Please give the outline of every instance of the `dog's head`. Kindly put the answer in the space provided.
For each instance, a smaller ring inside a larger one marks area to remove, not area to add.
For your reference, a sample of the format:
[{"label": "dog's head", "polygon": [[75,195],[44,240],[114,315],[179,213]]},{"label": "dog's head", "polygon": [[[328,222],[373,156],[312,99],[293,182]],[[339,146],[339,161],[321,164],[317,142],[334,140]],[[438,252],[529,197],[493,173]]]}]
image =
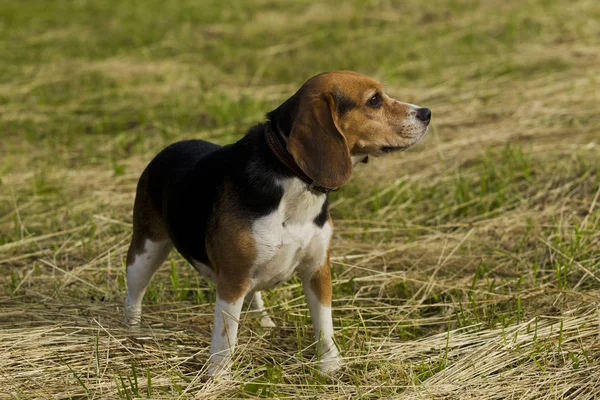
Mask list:
[{"label": "dog's head", "polygon": [[350,177],[354,163],[366,161],[368,156],[378,156],[409,148],[420,140],[426,132],[431,118],[431,113],[429,109],[398,101],[387,96],[382,85],[369,77],[350,71],[335,71],[321,74],[309,79],[294,95],[275,110],[267,114],[268,118],[286,138],[288,150],[296,162],[308,176],[323,186],[333,188],[343,185]]}]

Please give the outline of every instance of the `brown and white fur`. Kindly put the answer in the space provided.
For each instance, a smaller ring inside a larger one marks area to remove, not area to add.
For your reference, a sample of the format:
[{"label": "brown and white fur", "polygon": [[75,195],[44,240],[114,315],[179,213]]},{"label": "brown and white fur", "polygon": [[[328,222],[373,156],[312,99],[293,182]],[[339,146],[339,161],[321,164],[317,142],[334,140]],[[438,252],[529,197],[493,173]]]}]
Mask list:
[{"label": "brown and white fur", "polygon": [[392,99],[385,94],[383,86],[371,78],[349,71],[336,71],[318,75],[307,81],[294,95],[275,110],[267,114],[268,122],[253,126],[239,142],[222,147],[199,139],[179,142],[166,148],[154,158],[144,171],[138,184],[133,216],[134,231],[127,257],[127,277],[128,293],[125,305],[126,320],[133,325],[140,323],[142,299],[150,279],[174,247],[201,273],[216,283],[217,293],[214,324],[210,348],[209,375],[225,374],[236,343],[238,324],[244,300],[248,298],[252,307],[261,314],[261,325],[270,327],[275,325],[266,313],[260,292],[284,282],[296,271],[301,278],[321,356],[320,367],[323,372],[334,371],[342,361],[335,346],[331,310],[332,294],[330,270],[330,249],[333,227],[329,214],[326,190],[316,190],[283,162],[267,144],[265,132],[272,131],[303,173],[322,188],[337,188],[347,182],[356,164],[393,151],[406,149],[420,140],[427,131],[431,113],[427,109]]}]

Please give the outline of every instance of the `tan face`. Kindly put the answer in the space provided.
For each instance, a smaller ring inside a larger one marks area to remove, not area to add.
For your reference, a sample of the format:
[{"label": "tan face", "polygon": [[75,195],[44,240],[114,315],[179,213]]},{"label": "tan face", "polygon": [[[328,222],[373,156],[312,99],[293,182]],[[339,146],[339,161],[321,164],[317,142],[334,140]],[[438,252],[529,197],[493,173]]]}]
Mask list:
[{"label": "tan face", "polygon": [[349,72],[335,72],[323,82],[326,86],[331,85],[336,105],[336,126],[345,137],[351,156],[379,156],[392,152],[407,149],[419,141],[427,131],[431,116],[430,111],[414,105],[401,102],[390,97],[386,94],[382,85],[369,77]]},{"label": "tan face", "polygon": [[318,75],[308,80],[294,95],[275,110],[268,114],[268,118],[287,139],[287,149],[301,169],[310,177],[322,186],[332,188],[342,186],[350,177],[354,164],[360,161],[366,161],[367,156],[377,156],[409,148],[421,139],[427,131],[431,116],[429,109],[398,101],[387,96],[382,85],[369,77],[350,71],[335,71]]}]

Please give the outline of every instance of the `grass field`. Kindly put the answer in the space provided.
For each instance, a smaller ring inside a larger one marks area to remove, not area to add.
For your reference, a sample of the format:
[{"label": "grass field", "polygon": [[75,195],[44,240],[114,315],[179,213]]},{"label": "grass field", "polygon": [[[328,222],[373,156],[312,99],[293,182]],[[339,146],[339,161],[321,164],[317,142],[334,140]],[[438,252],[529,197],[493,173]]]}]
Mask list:
[{"label": "grass field", "polygon": [[[380,398],[425,399],[590,399],[600,396],[600,10],[597,0],[363,1],[320,3],[309,1],[177,1],[2,0],[0,16],[0,398],[202,398],[261,397],[329,399]],[[278,328],[264,332],[252,315],[243,313],[232,381],[205,381],[215,290],[174,252],[154,279],[145,298],[145,323],[139,331],[126,330],[120,323],[125,292],[124,258],[131,232],[131,212],[137,178],[148,161],[165,145],[184,138],[201,138],[223,143],[234,141],[316,72],[349,68],[379,79],[394,97],[433,109],[433,125],[424,140],[410,151],[361,165],[348,185],[330,197],[336,232],[332,248],[336,339],[346,364],[330,379],[319,375],[308,311],[297,279],[266,293],[266,302]]]}]

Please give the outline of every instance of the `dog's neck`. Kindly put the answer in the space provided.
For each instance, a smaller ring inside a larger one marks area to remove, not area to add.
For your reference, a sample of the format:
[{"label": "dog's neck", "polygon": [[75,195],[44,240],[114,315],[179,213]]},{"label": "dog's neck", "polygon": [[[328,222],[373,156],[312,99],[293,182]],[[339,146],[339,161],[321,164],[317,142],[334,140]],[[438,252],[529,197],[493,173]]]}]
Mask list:
[{"label": "dog's neck", "polygon": [[294,159],[284,146],[282,142],[284,139],[280,133],[277,126],[273,127],[272,124],[266,124],[264,130],[264,135],[269,148],[278,160],[299,179],[308,184],[308,190],[310,191],[314,190],[322,193],[326,193],[337,190],[339,188],[328,188],[320,185],[314,180],[309,177],[298,165]]}]

